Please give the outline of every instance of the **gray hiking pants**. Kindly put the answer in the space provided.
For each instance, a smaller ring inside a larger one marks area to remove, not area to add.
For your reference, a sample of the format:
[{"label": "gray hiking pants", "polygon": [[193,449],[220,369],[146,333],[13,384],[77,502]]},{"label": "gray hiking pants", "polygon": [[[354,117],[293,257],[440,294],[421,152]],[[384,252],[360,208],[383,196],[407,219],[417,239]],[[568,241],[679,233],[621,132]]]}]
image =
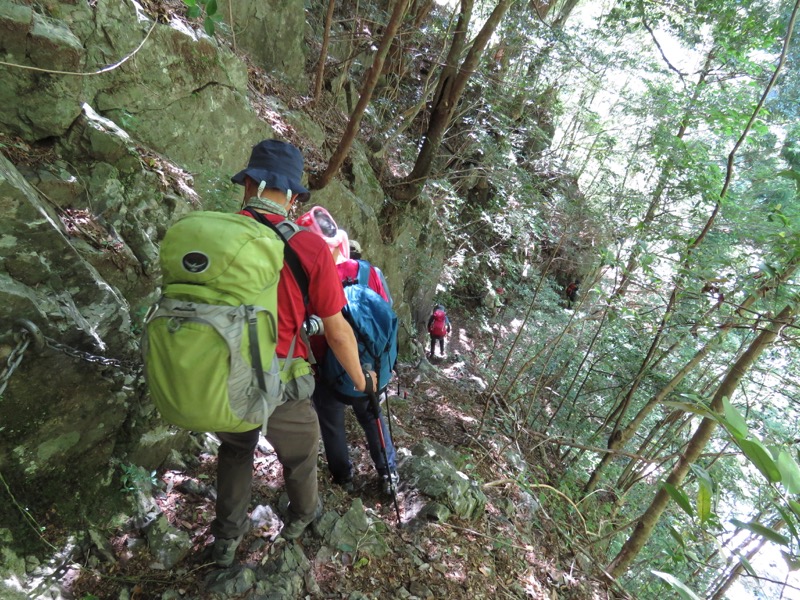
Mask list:
[{"label": "gray hiking pants", "polygon": [[[313,518],[318,504],[317,458],[320,435],[318,419],[309,397],[301,400],[290,400],[276,408],[268,422],[267,440],[272,445],[283,468],[283,474],[289,501],[289,520],[299,519],[310,522]],[[248,528],[247,520],[251,494],[254,454],[259,439],[260,427],[249,432],[237,433],[216,433],[222,443],[218,454],[216,517],[211,526],[211,533],[217,538],[234,538],[246,532]]]}]

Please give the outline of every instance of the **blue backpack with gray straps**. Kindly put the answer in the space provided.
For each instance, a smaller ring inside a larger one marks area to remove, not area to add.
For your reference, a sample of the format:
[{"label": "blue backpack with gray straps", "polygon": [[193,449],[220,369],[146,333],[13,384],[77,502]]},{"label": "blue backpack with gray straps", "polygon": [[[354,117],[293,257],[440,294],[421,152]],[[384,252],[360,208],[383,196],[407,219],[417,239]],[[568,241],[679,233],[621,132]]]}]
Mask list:
[{"label": "blue backpack with gray straps", "polygon": [[[358,346],[359,359],[362,365],[371,365],[378,377],[378,390],[383,390],[388,384],[397,359],[397,347],[398,319],[390,304],[368,286],[370,265],[365,261],[359,261],[358,282],[345,282],[344,292],[348,303],[341,312],[353,329]],[[320,369],[322,379],[336,391],[348,397],[365,397],[365,393],[356,391],[352,380],[338,361],[329,347]]]}]

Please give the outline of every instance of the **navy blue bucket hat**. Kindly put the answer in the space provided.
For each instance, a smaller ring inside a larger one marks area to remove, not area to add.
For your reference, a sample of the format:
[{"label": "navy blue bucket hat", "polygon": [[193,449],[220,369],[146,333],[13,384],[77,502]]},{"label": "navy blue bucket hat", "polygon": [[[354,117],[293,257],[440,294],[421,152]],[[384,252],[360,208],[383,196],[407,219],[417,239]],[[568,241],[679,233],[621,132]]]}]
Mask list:
[{"label": "navy blue bucket hat", "polygon": [[310,197],[310,192],[302,185],[301,180],[303,172],[304,162],[302,155],[296,147],[289,143],[272,139],[262,141],[253,147],[247,168],[242,170],[231,178],[232,182],[243,186],[247,175],[257,182],[265,182],[267,188],[278,189],[282,191],[291,190],[293,194],[298,193],[298,202],[306,202]]}]

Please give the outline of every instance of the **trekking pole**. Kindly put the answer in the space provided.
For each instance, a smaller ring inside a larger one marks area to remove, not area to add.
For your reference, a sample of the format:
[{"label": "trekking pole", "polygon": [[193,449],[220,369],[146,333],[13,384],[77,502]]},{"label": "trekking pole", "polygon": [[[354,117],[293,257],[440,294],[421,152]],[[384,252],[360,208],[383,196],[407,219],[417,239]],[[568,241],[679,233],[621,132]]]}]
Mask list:
[{"label": "trekking pole", "polygon": [[392,440],[394,440],[394,436],[392,428],[392,422],[389,401],[389,397],[388,392],[384,392],[384,397],[386,404],[386,410],[387,422],[390,436]]},{"label": "trekking pole", "polygon": [[395,485],[389,465],[385,439],[380,418],[380,412],[378,398],[376,391],[370,390],[368,394],[373,411],[381,445],[381,449],[387,476],[389,480],[389,484],[392,497],[398,520],[398,528],[401,528],[402,522],[396,492]]}]

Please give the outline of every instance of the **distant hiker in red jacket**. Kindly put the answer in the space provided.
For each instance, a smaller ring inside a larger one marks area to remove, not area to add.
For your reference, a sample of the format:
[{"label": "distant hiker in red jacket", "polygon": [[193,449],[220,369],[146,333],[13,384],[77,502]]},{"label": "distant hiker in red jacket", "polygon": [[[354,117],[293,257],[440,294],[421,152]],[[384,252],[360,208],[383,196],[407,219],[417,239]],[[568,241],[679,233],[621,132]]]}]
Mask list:
[{"label": "distant hiker in red jacket", "polygon": [[565,289],[565,295],[568,302],[566,307],[571,308],[573,304],[577,299],[578,290],[580,282],[579,280],[572,280],[569,284]]},{"label": "distant hiker in red jacket", "polygon": [[431,358],[435,356],[435,345],[438,340],[441,354],[444,357],[444,338],[451,332],[451,325],[443,305],[437,303],[428,321],[427,328],[431,338],[430,354]]}]

